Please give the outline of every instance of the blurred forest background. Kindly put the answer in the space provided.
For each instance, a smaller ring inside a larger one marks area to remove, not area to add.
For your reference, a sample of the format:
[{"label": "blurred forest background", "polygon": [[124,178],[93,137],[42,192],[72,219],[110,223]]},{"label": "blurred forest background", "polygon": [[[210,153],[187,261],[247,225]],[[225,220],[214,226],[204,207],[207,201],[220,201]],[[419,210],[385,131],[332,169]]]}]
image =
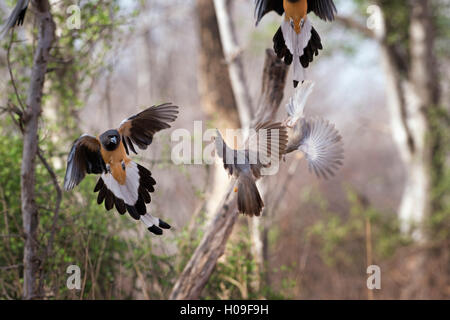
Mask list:
[{"label": "blurred forest background", "polygon": [[[118,125],[121,120],[146,106],[171,101],[182,108],[174,127],[193,131],[193,120],[203,120],[204,128],[240,128],[240,117],[223,53],[213,0],[94,0],[90,1],[50,0],[50,11],[56,26],[45,78],[38,132],[38,149],[27,148],[27,113],[35,50],[39,47],[35,9],[32,5],[23,24],[3,39],[0,54],[0,135],[0,299],[166,299],[205,233],[223,194],[224,172],[207,165],[174,165],[170,158],[170,130],[159,133],[154,144],[135,158],[151,170],[158,184],[149,210],[174,226],[160,238],[152,235],[139,223],[97,204],[93,189],[97,178],[89,175],[72,193],[61,192],[67,156],[74,139],[84,132],[95,134]],[[305,113],[321,116],[335,123],[345,142],[345,163],[332,180],[320,180],[308,172],[307,165],[290,155],[279,174],[265,179],[265,211],[257,223],[240,215],[224,250],[198,299],[450,299],[450,0],[335,0],[340,15],[334,23],[326,23],[311,14],[313,24],[320,34],[325,48],[308,69],[308,77],[316,83]],[[272,48],[272,38],[282,18],[272,12],[255,28],[252,0],[228,0],[226,6],[234,28],[250,105],[259,98],[266,47]],[[22,195],[27,186],[35,191],[35,220],[24,221]],[[82,270],[82,290],[69,290],[66,285],[68,265],[77,264]],[[381,267],[381,290],[367,290],[367,266],[373,264]],[[74,3],[81,7],[81,29],[67,28],[67,8]],[[31,186],[21,182],[24,158],[30,154],[36,177]],[[293,92],[289,73],[278,119],[284,118],[284,105]],[[17,1],[1,2],[0,15],[3,22]],[[25,238],[34,251],[31,260],[24,259]],[[375,28],[366,28],[366,22],[376,13]],[[24,283],[24,273],[32,275],[31,283]]]}]

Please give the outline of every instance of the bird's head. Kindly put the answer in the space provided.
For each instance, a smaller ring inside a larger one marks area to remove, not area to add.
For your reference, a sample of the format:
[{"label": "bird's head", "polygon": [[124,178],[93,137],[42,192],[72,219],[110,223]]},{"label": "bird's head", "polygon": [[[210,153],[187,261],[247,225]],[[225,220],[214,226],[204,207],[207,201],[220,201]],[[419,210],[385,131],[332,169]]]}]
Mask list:
[{"label": "bird's head", "polygon": [[119,146],[121,139],[119,132],[116,130],[109,130],[100,135],[100,141],[105,149],[109,151],[113,151],[114,150]]}]

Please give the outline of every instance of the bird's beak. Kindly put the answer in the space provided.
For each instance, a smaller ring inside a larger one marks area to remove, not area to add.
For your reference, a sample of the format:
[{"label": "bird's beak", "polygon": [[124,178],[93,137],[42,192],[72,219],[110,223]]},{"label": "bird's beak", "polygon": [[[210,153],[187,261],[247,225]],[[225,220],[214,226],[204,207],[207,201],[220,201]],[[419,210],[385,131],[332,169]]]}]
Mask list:
[{"label": "bird's beak", "polygon": [[117,143],[117,139],[115,136],[110,139],[112,143],[116,144]]}]

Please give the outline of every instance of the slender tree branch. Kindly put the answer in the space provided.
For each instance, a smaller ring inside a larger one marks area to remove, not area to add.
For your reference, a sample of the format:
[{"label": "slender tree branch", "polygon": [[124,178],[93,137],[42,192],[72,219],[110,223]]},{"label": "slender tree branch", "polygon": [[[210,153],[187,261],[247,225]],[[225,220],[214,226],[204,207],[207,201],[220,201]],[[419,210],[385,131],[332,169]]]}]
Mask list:
[{"label": "slender tree branch", "polygon": [[335,20],[347,28],[355,30],[359,32],[365,36],[376,40],[377,38],[376,34],[366,26],[353,18],[352,18],[348,16],[340,16],[338,15]]},{"label": "slender tree branch", "polygon": [[38,37],[33,60],[33,64],[28,92],[26,107],[23,114],[22,119],[24,126],[23,152],[22,156],[21,173],[21,196],[23,227],[26,238],[24,249],[24,271],[23,294],[24,299],[32,299],[40,297],[37,285],[37,278],[39,274],[40,261],[37,253],[39,246],[37,234],[39,221],[39,215],[35,197],[36,180],[35,173],[35,159],[38,152],[38,134],[39,118],[42,111],[42,98],[46,72],[52,46],[54,40],[55,25],[50,10],[50,6],[48,0],[35,0],[33,3],[36,10],[36,16],[38,24]]},{"label": "slender tree branch", "polygon": [[228,65],[228,69],[230,76],[232,86],[236,101],[242,129],[248,131],[253,114],[252,103],[245,77],[241,56],[241,51],[239,48],[234,28],[229,11],[230,9],[226,0],[213,0],[214,2],[217,19],[220,32],[220,36],[226,61]]},{"label": "slender tree branch", "polygon": [[[199,245],[177,281],[173,289],[169,299],[198,299],[202,291],[213,271],[220,256],[224,253],[226,244],[238,216],[236,208],[236,194],[234,191],[235,179],[233,178],[228,187],[224,198]],[[270,90],[261,94],[268,100],[260,100],[260,106],[266,112],[259,112],[257,117],[251,123],[257,123],[269,117],[268,115],[275,115],[281,102],[285,82],[288,68],[284,63],[277,58],[273,50],[266,50],[266,57],[263,78],[263,90]]]}]

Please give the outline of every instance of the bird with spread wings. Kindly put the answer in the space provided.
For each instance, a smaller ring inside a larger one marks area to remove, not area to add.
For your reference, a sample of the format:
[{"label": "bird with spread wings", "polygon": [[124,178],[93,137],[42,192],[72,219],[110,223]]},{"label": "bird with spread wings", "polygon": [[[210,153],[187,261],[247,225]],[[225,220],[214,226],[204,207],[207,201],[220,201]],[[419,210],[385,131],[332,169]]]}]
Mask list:
[{"label": "bird with spread wings", "polygon": [[294,73],[294,87],[297,87],[298,83],[305,80],[304,69],[308,67],[315,55],[316,57],[323,48],[320,36],[312,25],[308,17],[309,12],[313,12],[321,19],[325,21],[333,21],[337,12],[333,0],[255,0],[255,11],[256,25],[258,25],[263,16],[269,12],[274,11],[280,15],[284,15],[283,22],[273,38],[274,49],[279,58],[284,60],[287,65],[293,63]]},{"label": "bird with spread wings", "polygon": [[163,233],[162,229],[169,229],[170,225],[147,212],[146,205],[151,202],[150,192],[154,192],[154,187],[156,183],[149,170],[133,161],[128,156],[130,151],[137,153],[134,145],[144,150],[152,143],[154,135],[159,131],[170,127],[169,123],[176,120],[178,112],[178,107],[168,103],[157,106],[153,106],[122,121],[118,129],[110,129],[96,137],[85,133],[74,142],[68,157],[64,186],[65,190],[71,190],[81,182],[86,174],[96,174],[101,175],[95,187],[94,192],[98,192],[97,204],[104,202],[105,207],[108,211],[114,207],[121,214],[128,212],[133,219],[142,221],[150,232],[159,235]]},{"label": "bird with spread wings", "polygon": [[237,193],[237,202],[239,212],[250,216],[260,216],[264,204],[257,187],[255,181],[262,177],[262,168],[267,168],[279,161],[285,152],[288,140],[287,129],[280,123],[265,122],[258,125],[250,136],[244,149],[231,149],[225,142],[222,136],[218,130],[215,138],[216,150],[217,154],[223,161],[224,168],[228,171],[229,175],[234,176],[237,180],[237,188],[234,189]]}]

